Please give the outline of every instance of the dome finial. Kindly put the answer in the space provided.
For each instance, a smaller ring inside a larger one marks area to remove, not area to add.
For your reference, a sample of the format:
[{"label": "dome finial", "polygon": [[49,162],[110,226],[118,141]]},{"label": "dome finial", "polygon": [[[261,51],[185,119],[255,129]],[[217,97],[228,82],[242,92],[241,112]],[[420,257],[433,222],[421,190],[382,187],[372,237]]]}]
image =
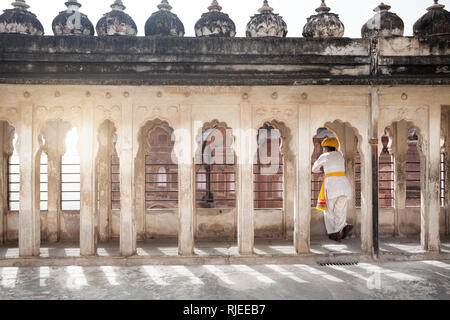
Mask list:
[{"label": "dome finial", "polygon": [[381,2],[380,6],[379,4],[373,11],[377,13],[363,25],[361,31],[362,38],[373,38],[386,37],[403,36],[404,30],[404,24],[402,20],[399,16],[392,12],[390,12],[391,6],[388,5]]},{"label": "dome finial", "polygon": [[268,1],[269,0],[264,0],[263,5],[258,11],[258,12],[262,14],[263,13],[271,13],[275,10],[269,6]]},{"label": "dome finial", "polygon": [[79,9],[82,5],[76,0],[73,0],[65,2],[65,5],[69,8],[67,9],[72,9],[74,10]]},{"label": "dome finial", "polygon": [[391,8],[391,6],[383,3],[384,2],[380,2],[382,3],[373,10],[375,12],[386,12],[390,10]]},{"label": "dome finial", "polygon": [[12,6],[19,9],[26,10],[31,7],[27,4],[26,4],[25,0],[16,0],[16,1],[12,3]]},{"label": "dome finial", "polygon": [[208,8],[208,9],[211,13],[213,11],[220,12],[222,9],[223,8],[219,5],[217,0],[213,0],[211,4]]},{"label": "dome finial", "polygon": [[329,12],[331,9],[326,5],[325,0],[321,0],[322,2],[319,8],[316,9],[316,12],[320,13],[325,12]]},{"label": "dome finial", "polygon": [[440,4],[439,5],[438,0],[434,0],[434,4],[428,8],[426,9],[429,11],[433,10],[437,10],[444,9],[445,7],[445,5]]},{"label": "dome finial", "polygon": [[161,10],[165,10],[169,11],[173,8],[172,7],[167,0],[162,0],[160,4],[156,7]]},{"label": "dome finial", "polygon": [[113,4],[112,3],[111,7],[113,10],[124,11],[126,8],[121,0],[115,0]]},{"label": "dome finial", "polygon": [[339,15],[334,13],[330,12],[330,8],[326,5],[325,0],[321,0],[321,6],[315,10],[318,13],[307,18],[307,22],[304,27],[302,33],[304,37],[309,38],[319,38],[340,37],[344,36],[345,28],[339,17]]},{"label": "dome finial", "polygon": [[44,29],[41,23],[37,18],[35,14],[27,10],[30,6],[23,0],[15,0],[12,4],[13,8],[4,10],[4,13],[0,15],[0,34],[13,34],[36,35],[44,35]]}]

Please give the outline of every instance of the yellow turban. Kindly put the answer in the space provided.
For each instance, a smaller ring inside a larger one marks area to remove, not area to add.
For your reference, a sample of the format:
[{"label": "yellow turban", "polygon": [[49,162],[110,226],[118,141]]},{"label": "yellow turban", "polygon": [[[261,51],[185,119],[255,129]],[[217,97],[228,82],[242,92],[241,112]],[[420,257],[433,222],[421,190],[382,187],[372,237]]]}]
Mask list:
[{"label": "yellow turban", "polygon": [[339,141],[335,138],[325,138],[322,143],[322,147],[333,147],[337,150],[339,147]]}]

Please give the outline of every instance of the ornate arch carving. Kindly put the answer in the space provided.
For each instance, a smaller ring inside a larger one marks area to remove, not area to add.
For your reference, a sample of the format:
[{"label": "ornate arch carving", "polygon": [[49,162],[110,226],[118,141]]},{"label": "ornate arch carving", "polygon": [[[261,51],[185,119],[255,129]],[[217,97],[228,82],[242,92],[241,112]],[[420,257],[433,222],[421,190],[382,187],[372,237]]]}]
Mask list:
[{"label": "ornate arch carving", "polygon": [[275,120],[265,121],[259,124],[256,132],[257,136],[258,134],[259,129],[265,125],[268,125],[274,127],[280,134],[281,144],[280,148],[283,156],[288,160],[289,159],[293,159],[294,155],[294,153],[291,147],[291,143],[292,139],[291,129],[284,123],[286,122],[276,120],[274,119]]},{"label": "ornate arch carving", "polygon": [[233,129],[225,122],[221,122],[216,119],[213,119],[213,120],[209,122],[205,122],[202,127],[198,130],[197,136],[195,138],[197,149],[196,147],[195,154],[195,162],[196,164],[201,163],[202,152],[201,148],[203,141],[203,136],[206,131],[215,127],[220,128],[218,127],[222,127],[227,130],[231,130],[231,134],[232,140],[230,146],[232,148],[233,152],[234,159],[234,163],[236,163],[236,152],[235,147],[236,137],[234,136]]}]

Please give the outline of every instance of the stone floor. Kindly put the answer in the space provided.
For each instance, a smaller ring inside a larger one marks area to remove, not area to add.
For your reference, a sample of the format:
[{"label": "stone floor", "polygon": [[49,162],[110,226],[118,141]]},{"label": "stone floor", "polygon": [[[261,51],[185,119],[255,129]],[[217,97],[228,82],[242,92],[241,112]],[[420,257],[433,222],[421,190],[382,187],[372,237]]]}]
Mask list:
[{"label": "stone floor", "polygon": [[83,267],[79,266],[53,267],[0,267],[0,300],[35,299],[53,300],[60,299],[83,300],[87,299],[102,300],[132,299],[141,300],[267,300],[352,299],[356,300],[375,299],[450,299],[450,261],[431,261],[375,263],[362,263],[352,266],[313,266],[301,264],[277,265],[273,264],[255,265],[240,265],[152,266],[148,265],[127,267],[107,266],[109,265]]},{"label": "stone floor", "polygon": [[[356,254],[361,253],[361,246],[359,238],[346,239],[339,243],[323,238],[316,238],[311,240],[311,253],[319,255],[340,254]],[[176,238],[168,240],[155,240],[139,241],[137,244],[137,255],[142,257],[161,256],[178,256],[178,246]],[[416,237],[414,238],[384,238],[380,240],[380,250],[382,253],[405,254],[405,255],[412,254],[424,253],[420,245],[420,239]],[[227,242],[213,242],[197,241],[195,248],[196,255],[201,256],[238,256],[238,251],[237,243]],[[256,255],[269,255],[273,256],[284,255],[295,255],[295,251],[293,246],[292,241],[280,240],[255,240],[255,247],[254,251]],[[58,243],[52,244],[41,243],[41,258],[49,258],[78,257],[80,256],[79,244],[71,242],[62,242]],[[119,244],[118,240],[104,243],[99,243],[98,256],[105,257],[120,257]],[[0,259],[11,258],[19,258],[19,251],[16,244],[10,244],[8,245],[0,246]],[[441,240],[441,253],[450,253],[450,237],[443,237]]]}]

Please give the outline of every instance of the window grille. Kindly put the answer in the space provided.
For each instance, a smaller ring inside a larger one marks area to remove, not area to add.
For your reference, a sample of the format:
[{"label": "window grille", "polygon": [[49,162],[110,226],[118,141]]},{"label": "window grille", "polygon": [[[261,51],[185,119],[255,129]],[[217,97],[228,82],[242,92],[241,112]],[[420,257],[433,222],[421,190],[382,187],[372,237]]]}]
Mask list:
[{"label": "window grille", "polygon": [[61,158],[61,209],[64,211],[80,211],[80,157],[77,149],[78,137],[76,128],[74,128],[67,133],[66,142],[66,153]]},{"label": "window grille", "polygon": [[421,165],[420,156],[417,145],[418,141],[417,136],[413,135],[408,138],[408,150],[406,156],[406,206],[412,207],[421,205],[421,184],[420,169]]},{"label": "window grille", "polygon": [[8,162],[8,195],[9,211],[19,211],[20,205],[20,171],[19,156],[16,154],[14,154],[9,157]]},{"label": "window grille", "polygon": [[149,140],[150,151],[145,158],[145,205],[147,210],[156,209],[169,209],[178,207],[178,165],[172,161],[172,155],[175,142],[173,142],[171,136],[173,129],[164,126],[156,128],[150,135]]},{"label": "window grille", "polygon": [[393,157],[388,150],[383,150],[379,158],[379,205],[381,207],[394,207],[394,162]]},{"label": "window grille", "polygon": [[[146,187],[145,193],[146,209],[153,209],[174,208],[178,208],[178,167],[176,164],[168,163],[153,163],[150,158],[150,156],[146,156],[146,175],[145,179]],[[160,177],[162,167],[165,171],[166,180],[163,187],[161,184]]]},{"label": "window grille", "polygon": [[120,160],[118,156],[116,155],[112,155],[111,158],[111,209],[114,210],[120,210]]},{"label": "window grille", "polygon": [[[231,131],[224,127],[220,126],[215,126],[204,131],[202,135],[202,142],[201,149],[199,154],[200,158],[196,159],[196,201],[197,207],[204,208],[234,208],[236,205],[235,180],[236,182],[235,171],[235,167],[234,152],[231,146],[232,140],[232,136]],[[222,141],[215,141],[220,138]]]},{"label": "window grille", "polygon": [[441,154],[440,176],[440,196],[441,206],[444,207],[446,206],[446,196],[448,191],[447,189],[446,172],[446,166],[445,168],[446,160],[446,155],[444,151],[442,151]]},{"label": "window grille", "polygon": [[357,152],[355,156],[355,207],[357,208],[361,208],[361,158],[359,152]]},{"label": "window grille", "polygon": [[48,209],[48,157],[46,153],[42,152],[40,159],[40,210],[43,211],[47,211]]},{"label": "window grille", "polygon": [[14,149],[12,155],[8,157],[7,173],[8,181],[8,205],[10,211],[19,211],[20,207],[20,165],[19,156],[17,150],[16,145],[18,138],[17,132],[14,134],[13,145]]},{"label": "window grille", "polygon": [[258,138],[258,147],[256,161],[254,165],[254,209],[283,209],[284,181],[284,171],[283,156],[280,149],[281,143],[281,138],[278,130],[273,127],[265,124],[259,131]]}]

